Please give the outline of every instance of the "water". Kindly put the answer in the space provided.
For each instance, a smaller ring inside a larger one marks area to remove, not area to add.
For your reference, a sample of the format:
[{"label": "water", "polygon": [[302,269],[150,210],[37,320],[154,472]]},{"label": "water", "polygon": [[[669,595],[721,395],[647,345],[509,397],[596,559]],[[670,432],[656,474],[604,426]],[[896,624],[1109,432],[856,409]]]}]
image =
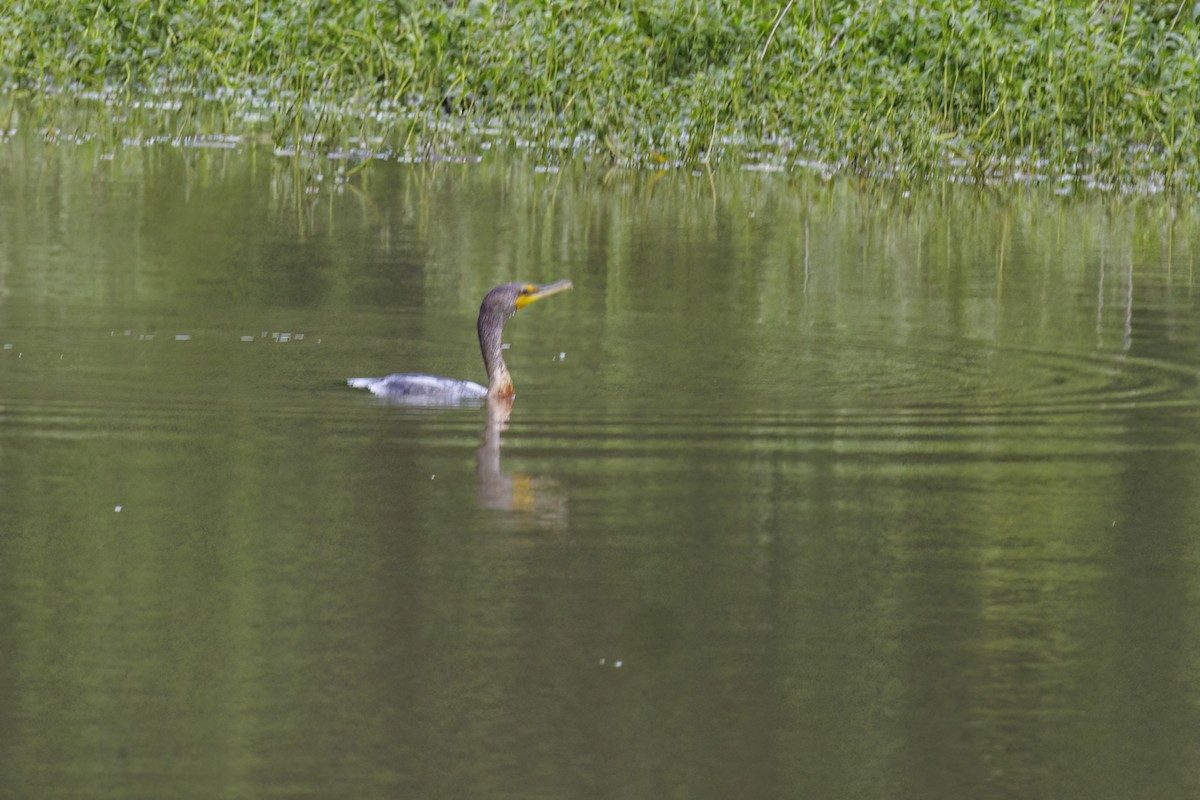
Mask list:
[{"label": "water", "polygon": [[[1200,312],[1194,291],[1195,209],[1167,201],[948,188],[909,195],[765,173],[610,175],[580,167],[551,173],[498,155],[468,166],[384,164],[324,183],[265,150],[51,146],[17,137],[0,146],[0,796],[9,797],[881,797],[1190,797],[1200,788],[1199,445]],[[501,281],[568,279],[576,289],[520,312],[505,334],[518,395],[510,410],[390,408],[340,384],[348,376],[413,370],[483,381],[473,319],[484,291]]]}]

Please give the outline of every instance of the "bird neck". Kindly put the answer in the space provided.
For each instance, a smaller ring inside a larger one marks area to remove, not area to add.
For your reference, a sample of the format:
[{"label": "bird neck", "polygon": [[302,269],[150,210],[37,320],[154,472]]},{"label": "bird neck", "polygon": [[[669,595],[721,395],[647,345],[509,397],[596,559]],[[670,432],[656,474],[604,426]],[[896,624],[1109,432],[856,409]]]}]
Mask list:
[{"label": "bird neck", "polygon": [[488,397],[508,397],[514,395],[514,388],[502,354],[502,333],[507,317],[503,312],[481,311],[478,321],[478,331],[481,350],[488,378]]}]

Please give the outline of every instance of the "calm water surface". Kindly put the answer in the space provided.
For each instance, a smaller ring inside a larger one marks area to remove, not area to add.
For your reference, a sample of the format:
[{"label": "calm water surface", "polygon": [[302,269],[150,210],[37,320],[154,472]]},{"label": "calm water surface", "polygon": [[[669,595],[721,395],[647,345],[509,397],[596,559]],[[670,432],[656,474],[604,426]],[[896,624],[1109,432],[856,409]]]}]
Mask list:
[{"label": "calm water surface", "polygon": [[[381,162],[345,180],[317,182],[267,150],[50,146],[16,137],[0,146],[0,796],[18,798],[406,797],[569,798],[1174,798],[1200,793],[1200,310],[1193,284],[1199,232],[1194,206],[1122,197],[1071,198],[969,189],[877,193],[775,173],[611,175],[598,170],[542,171],[520,159],[406,166]],[[511,410],[391,408],[341,385],[346,377],[408,370],[483,380],[473,321],[482,294],[497,282],[564,278],[576,289],[522,311],[505,334],[518,395]]]}]

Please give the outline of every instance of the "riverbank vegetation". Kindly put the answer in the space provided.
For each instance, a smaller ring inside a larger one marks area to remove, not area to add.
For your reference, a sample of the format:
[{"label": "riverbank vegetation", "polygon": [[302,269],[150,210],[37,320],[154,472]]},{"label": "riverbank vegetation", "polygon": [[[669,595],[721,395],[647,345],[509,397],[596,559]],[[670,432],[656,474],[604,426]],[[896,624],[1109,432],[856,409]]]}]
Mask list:
[{"label": "riverbank vegetation", "polygon": [[[409,152],[433,140],[464,148],[481,131],[557,159],[583,155],[622,165],[698,165],[723,161],[917,180],[951,174],[972,180],[1041,178],[1087,185],[1200,186],[1200,5],[1184,2],[1013,2],[877,0],[668,0],[644,2],[613,0],[272,2],[156,0],[17,0],[0,19],[0,78],[10,105],[33,103],[40,124],[53,127],[65,103],[121,110],[153,101],[178,112],[169,124],[184,135],[212,134],[213,118],[194,111],[200,104],[261,109],[242,117],[278,147],[329,150],[368,143],[374,151]],[[74,126],[103,125],[91,112],[72,116]]]}]

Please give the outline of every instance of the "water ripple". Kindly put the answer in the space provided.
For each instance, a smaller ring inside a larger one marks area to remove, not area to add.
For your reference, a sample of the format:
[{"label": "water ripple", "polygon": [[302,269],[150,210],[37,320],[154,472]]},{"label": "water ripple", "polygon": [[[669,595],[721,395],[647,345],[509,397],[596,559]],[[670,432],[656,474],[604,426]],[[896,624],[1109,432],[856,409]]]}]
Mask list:
[{"label": "water ripple", "polygon": [[866,344],[847,350],[844,342],[837,348],[816,348],[784,375],[801,375],[793,385],[771,386],[732,383],[719,398],[695,397],[682,405],[678,396],[651,395],[623,404],[612,403],[608,412],[581,420],[565,398],[557,413],[544,414],[535,406],[533,419],[514,421],[516,447],[551,451],[565,448],[599,457],[637,456],[670,458],[689,453],[756,458],[834,454],[841,458],[1016,462],[1065,458],[1100,459],[1135,448],[1191,448],[1192,437],[1182,435],[1200,419],[1200,372],[1193,367],[1122,353],[1094,352],[1079,354],[1032,348],[998,348],[974,344],[940,350]]},{"label": "water ripple", "polygon": [[996,348],[975,345],[943,350],[922,350],[899,347],[869,346],[869,356],[845,359],[859,368],[818,370],[825,380],[805,384],[804,405],[836,404],[842,414],[885,408],[904,415],[929,413],[936,415],[1040,416],[1155,408],[1195,408],[1199,399],[1200,373],[1195,367],[1123,353],[1096,352],[1080,354],[1033,348]]}]

